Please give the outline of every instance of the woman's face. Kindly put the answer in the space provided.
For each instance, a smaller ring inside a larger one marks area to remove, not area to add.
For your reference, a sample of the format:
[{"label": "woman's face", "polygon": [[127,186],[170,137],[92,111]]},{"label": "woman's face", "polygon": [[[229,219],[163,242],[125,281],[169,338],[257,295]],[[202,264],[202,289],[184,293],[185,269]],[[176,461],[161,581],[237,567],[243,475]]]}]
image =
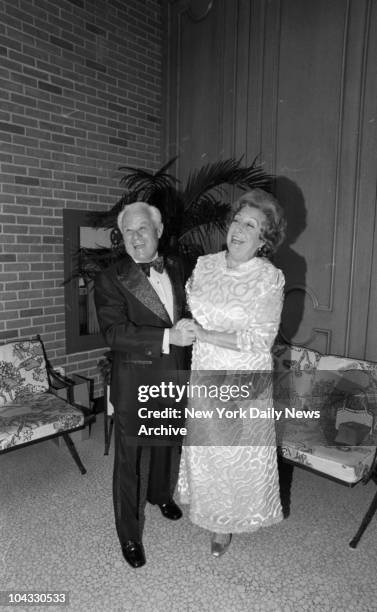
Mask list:
[{"label": "woman's face", "polygon": [[247,205],[238,212],[233,219],[228,230],[227,237],[227,246],[229,254],[232,260],[237,263],[245,262],[252,258],[256,252],[265,242],[260,238],[262,228],[266,222],[265,214],[260,210],[251,206]]}]

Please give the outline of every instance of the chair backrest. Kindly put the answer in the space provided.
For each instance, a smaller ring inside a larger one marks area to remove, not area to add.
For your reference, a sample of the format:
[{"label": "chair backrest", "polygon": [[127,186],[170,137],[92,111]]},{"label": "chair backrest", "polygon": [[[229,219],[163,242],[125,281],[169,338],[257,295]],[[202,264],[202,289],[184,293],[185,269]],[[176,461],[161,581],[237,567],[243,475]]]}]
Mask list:
[{"label": "chair backrest", "polygon": [[26,391],[35,393],[47,391],[49,387],[49,381],[42,343],[39,339],[21,341],[13,342],[0,346],[0,406],[4,405],[16,400],[19,395]]},{"label": "chair backrest", "polygon": [[[331,407],[334,412],[333,418],[337,430],[342,423],[356,423],[363,424],[370,429],[371,436],[377,443],[377,363],[355,359],[326,355],[319,360],[314,387],[315,394],[323,398],[323,403],[329,413]],[[321,417],[326,415],[322,409]]]},{"label": "chair backrest", "polygon": [[272,352],[274,367],[274,401],[276,406],[280,408],[286,406],[302,409],[312,394],[312,386],[318,363],[321,358],[321,354],[314,350],[293,345],[274,344]]}]

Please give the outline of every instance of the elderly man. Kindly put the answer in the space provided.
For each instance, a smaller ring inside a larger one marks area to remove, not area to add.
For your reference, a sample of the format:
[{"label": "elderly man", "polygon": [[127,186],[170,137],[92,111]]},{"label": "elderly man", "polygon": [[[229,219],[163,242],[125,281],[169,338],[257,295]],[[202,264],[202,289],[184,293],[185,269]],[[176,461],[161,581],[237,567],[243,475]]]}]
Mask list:
[{"label": "elderly man", "polygon": [[95,284],[95,299],[99,323],[106,342],[113,352],[110,397],[115,409],[115,454],[113,484],[113,496],[116,526],[124,558],[134,568],[141,567],[146,562],[142,539],[145,503],[157,504],[166,518],[176,520],[183,514],[172,498],[178,475],[180,446],[175,439],[156,442],[155,438],[138,436],[138,417],[140,408],[160,410],[170,406],[178,407],[175,399],[153,397],[146,403],[140,403],[140,388],[155,383],[155,389],[162,381],[166,383],[177,382],[185,367],[185,347],[191,345],[194,339],[193,331],[177,328],[177,322],[184,316],[185,300],[182,269],[178,258],[169,257],[164,261],[158,254],[158,243],[163,231],[160,210],[143,202],[136,202],[125,207],[118,217],[118,227],[122,233],[127,254],[123,259],[99,274]]}]

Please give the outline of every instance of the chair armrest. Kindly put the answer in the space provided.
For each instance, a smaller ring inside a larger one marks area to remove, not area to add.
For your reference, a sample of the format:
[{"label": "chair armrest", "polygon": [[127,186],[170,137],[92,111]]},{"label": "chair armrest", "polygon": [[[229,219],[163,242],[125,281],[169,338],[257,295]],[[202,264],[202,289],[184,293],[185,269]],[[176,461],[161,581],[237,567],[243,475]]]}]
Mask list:
[{"label": "chair armrest", "polygon": [[86,425],[96,421],[96,416],[91,407],[86,406],[81,404],[75,400],[75,393],[74,388],[77,383],[76,381],[66,376],[64,376],[55,370],[49,367],[48,371],[50,379],[50,391],[56,395],[62,397],[61,391],[64,390],[63,395],[67,395],[64,399],[71,405],[81,410],[84,415]]},{"label": "chair armrest", "polygon": [[96,415],[92,410],[92,409],[86,406],[80,404],[74,401],[70,402],[69,403],[69,404],[82,411],[84,415],[85,419],[85,424],[89,424],[96,421]]},{"label": "chair armrest", "polygon": [[67,377],[62,375],[58,372],[50,368],[48,368],[49,381],[50,385],[50,391],[56,395],[60,396],[62,395],[58,392],[63,389],[67,389],[66,390],[67,401],[72,404],[74,403],[73,389],[74,385],[74,381]]},{"label": "chair armrest", "polygon": [[48,374],[51,382],[53,381],[57,383],[58,383],[58,388],[60,388],[66,386],[72,386],[74,385],[74,381],[68,377],[59,373],[58,371],[51,368],[48,368]]}]

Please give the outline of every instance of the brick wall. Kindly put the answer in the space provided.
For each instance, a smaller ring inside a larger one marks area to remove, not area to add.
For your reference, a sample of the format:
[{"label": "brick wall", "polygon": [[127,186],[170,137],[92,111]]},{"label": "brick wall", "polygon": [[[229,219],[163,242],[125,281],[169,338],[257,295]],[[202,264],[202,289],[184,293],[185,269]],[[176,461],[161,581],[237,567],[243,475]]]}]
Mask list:
[{"label": "brick wall", "polygon": [[1,175],[0,210],[0,343],[40,333],[45,344],[47,355],[53,364],[65,366],[67,373],[76,372],[96,379],[96,395],[99,394],[97,362],[104,350],[65,355],[64,281],[62,227],[62,209],[103,210],[113,206],[121,194],[118,166],[129,165],[154,169],[160,165],[161,71],[161,8],[158,0],[0,0],[0,171]]}]

